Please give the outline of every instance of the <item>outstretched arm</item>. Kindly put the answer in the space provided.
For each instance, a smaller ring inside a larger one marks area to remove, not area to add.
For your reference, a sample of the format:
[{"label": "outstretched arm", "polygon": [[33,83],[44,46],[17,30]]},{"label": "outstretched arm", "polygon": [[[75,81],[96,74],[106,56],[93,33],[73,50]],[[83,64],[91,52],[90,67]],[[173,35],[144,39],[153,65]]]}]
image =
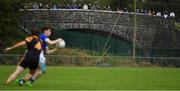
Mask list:
[{"label": "outstretched arm", "polygon": [[26,41],[22,41],[12,46],[5,49],[5,51],[9,51],[19,47],[22,46],[26,45]]}]

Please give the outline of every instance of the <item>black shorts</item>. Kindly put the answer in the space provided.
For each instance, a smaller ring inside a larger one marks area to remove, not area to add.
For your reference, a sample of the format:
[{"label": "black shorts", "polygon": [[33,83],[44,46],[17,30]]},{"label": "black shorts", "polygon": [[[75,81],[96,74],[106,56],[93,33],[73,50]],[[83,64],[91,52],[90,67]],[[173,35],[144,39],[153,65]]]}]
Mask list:
[{"label": "black shorts", "polygon": [[19,65],[25,69],[28,68],[31,70],[34,70],[38,68],[39,62],[39,55],[37,54],[30,53],[26,53],[25,55],[21,60],[19,64]]}]

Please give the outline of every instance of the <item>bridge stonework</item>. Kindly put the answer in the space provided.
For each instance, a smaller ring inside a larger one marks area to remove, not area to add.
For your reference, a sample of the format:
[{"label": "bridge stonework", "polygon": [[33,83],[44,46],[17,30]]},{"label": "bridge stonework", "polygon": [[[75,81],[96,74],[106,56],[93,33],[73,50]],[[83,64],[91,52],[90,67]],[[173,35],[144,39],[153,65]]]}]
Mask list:
[{"label": "bridge stonework", "polygon": [[[21,20],[21,24],[28,23],[35,23],[40,22],[38,23],[48,22],[56,24],[55,26],[65,30],[68,29],[73,29],[77,30],[80,29],[84,29],[96,31],[100,31],[105,32],[110,34],[111,33],[120,37],[128,41],[132,42],[133,38],[133,18],[134,20],[133,14],[119,13],[117,12],[93,11],[73,10],[25,10],[21,11],[22,16]],[[159,17],[155,16],[141,15],[137,15],[137,35],[136,40],[137,46],[142,47],[161,46],[158,43],[162,42],[171,42],[171,38],[170,40],[166,40],[166,37],[160,37],[163,36],[167,35],[169,36],[173,35],[174,27],[174,19],[169,17],[170,18]],[[169,43],[169,45],[167,44],[169,46],[173,46]],[[117,19],[117,23],[115,25],[115,23]]]}]

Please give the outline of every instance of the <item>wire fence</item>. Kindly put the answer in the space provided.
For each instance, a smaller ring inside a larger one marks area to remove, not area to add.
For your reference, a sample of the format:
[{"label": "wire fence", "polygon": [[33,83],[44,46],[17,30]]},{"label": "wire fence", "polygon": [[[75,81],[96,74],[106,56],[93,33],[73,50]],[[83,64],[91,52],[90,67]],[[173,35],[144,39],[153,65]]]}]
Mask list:
[{"label": "wire fence", "polygon": [[[74,56],[56,55],[46,55],[46,61],[47,65],[52,66],[88,66],[97,67],[95,66],[102,67],[180,67],[180,57],[136,57],[136,59],[137,60],[133,61],[133,57],[125,56],[105,56],[100,59],[101,56]],[[0,65],[16,65],[23,55],[15,54],[0,54]]]}]

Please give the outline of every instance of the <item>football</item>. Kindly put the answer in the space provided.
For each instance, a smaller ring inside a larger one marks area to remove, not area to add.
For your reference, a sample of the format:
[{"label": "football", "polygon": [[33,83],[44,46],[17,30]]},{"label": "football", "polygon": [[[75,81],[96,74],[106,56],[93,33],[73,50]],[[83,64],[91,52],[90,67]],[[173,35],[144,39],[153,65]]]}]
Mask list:
[{"label": "football", "polygon": [[57,47],[60,48],[64,48],[65,46],[65,41],[62,39],[57,43]]}]

